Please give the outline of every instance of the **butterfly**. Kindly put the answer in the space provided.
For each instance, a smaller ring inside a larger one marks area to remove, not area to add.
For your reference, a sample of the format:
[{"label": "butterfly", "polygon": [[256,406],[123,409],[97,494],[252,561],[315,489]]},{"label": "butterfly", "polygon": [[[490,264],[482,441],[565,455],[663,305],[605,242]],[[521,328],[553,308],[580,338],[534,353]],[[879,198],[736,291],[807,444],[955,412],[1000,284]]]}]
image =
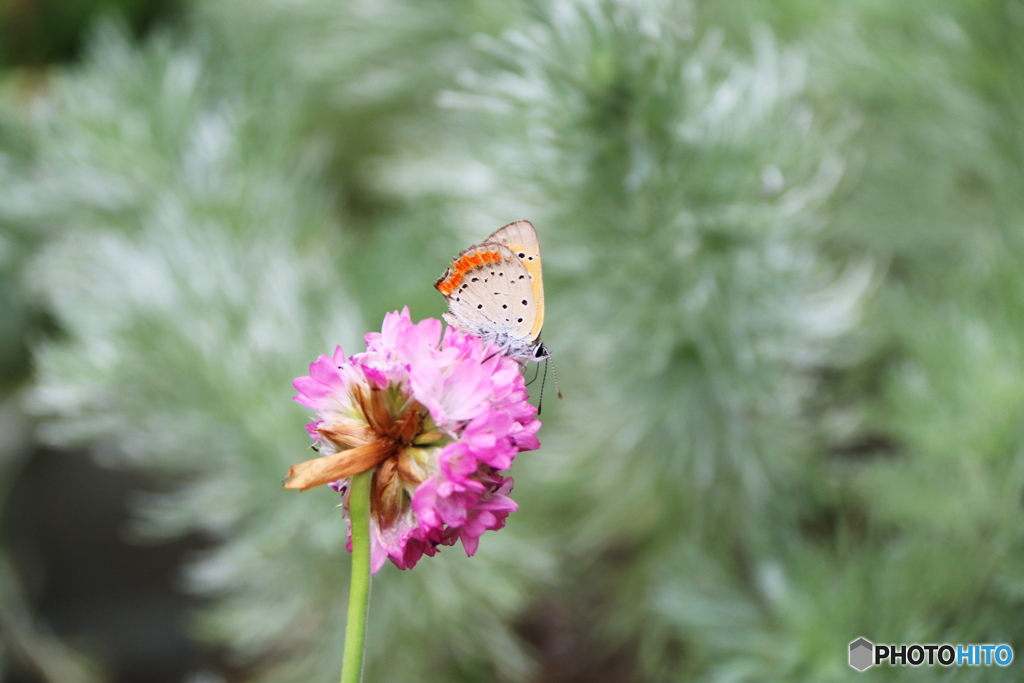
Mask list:
[{"label": "butterfly", "polygon": [[544,318],[544,299],[539,242],[535,228],[529,221],[519,220],[503,226],[480,243],[461,252],[434,285],[446,299],[450,311],[443,316],[449,325],[499,346],[502,353],[523,365],[528,361],[540,362],[551,355],[540,339]]}]

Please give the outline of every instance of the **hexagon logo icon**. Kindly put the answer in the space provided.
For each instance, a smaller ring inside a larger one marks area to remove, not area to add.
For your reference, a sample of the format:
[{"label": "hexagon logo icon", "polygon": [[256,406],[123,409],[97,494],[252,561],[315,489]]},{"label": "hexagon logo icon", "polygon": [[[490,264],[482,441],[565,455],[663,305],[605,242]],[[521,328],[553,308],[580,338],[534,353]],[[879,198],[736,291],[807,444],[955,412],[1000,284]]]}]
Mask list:
[{"label": "hexagon logo icon", "polygon": [[873,651],[874,647],[873,643],[862,637],[861,637],[849,643],[849,665],[853,668],[862,672],[873,665]]}]

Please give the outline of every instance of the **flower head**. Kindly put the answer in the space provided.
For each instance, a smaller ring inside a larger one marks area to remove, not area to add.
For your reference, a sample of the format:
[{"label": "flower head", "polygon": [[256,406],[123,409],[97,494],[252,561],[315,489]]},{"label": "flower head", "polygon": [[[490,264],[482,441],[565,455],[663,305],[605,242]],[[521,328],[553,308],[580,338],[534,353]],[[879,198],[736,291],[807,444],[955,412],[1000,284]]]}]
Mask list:
[{"label": "flower head", "polygon": [[373,468],[371,488],[371,567],[376,573],[388,558],[401,569],[413,567],[422,555],[434,555],[440,545],[452,545],[460,539],[468,555],[473,555],[485,530],[501,528],[517,505],[508,497],[514,480],[499,473],[510,466],[517,452],[538,448],[536,410],[529,402],[518,363],[500,353],[498,347],[450,327],[442,335],[441,322],[432,318],[413,324],[407,309],[386,315],[381,332],[366,334],[367,351],[346,358],[340,347],[310,365],[310,375],[295,379],[296,401],[316,411],[316,420],[306,426],[321,456],[292,467],[285,486],[304,490],[327,483],[340,492],[347,519],[349,477]]}]

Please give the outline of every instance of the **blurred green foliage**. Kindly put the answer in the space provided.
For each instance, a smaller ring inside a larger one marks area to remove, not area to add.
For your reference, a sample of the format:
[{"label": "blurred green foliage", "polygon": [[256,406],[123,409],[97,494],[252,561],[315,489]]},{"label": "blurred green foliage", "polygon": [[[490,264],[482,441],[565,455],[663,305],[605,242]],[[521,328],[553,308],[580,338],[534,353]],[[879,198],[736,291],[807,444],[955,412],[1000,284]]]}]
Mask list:
[{"label": "blurred green foliage", "polygon": [[0,7],[0,66],[42,67],[55,62],[69,61],[78,57],[88,25],[103,15],[118,16],[131,26],[136,33],[140,35],[156,22],[171,20],[180,10],[181,2],[177,0],[76,0],[72,2],[65,0],[6,0]]},{"label": "blurred green foliage", "polygon": [[[924,676],[910,669],[855,673],[845,662],[848,641],[1009,643],[1022,651],[1023,529],[1024,299],[1024,133],[1024,4],[1018,0],[814,3],[610,2],[567,0],[551,3],[220,0],[191,4],[181,21],[138,41],[117,23],[98,24],[79,63],[54,69],[29,93],[8,77],[0,117],[0,270],[3,376],[25,383],[28,409],[45,418],[39,437],[61,444],[89,444],[109,466],[141,468],[167,484],[138,505],[139,532],[157,539],[199,529],[217,544],[187,569],[187,586],[210,600],[195,624],[195,637],[223,646],[260,680],[333,680],[338,669],[348,573],[342,525],[329,490],[294,496],[279,487],[288,465],[307,457],[302,408],[289,402],[289,381],[336,342],[354,352],[387,311],[409,304],[415,318],[440,315],[443,303],[430,286],[451,255],[510,219],[530,217],[542,233],[549,314],[544,340],[554,352],[566,401],[545,401],[542,448],[515,463],[517,514],[469,560],[450,550],[407,573],[388,568],[374,580],[369,680],[578,680],[829,681]],[[932,678],[1014,680],[1012,669],[927,671]],[[38,371],[26,374],[26,338]]]}]

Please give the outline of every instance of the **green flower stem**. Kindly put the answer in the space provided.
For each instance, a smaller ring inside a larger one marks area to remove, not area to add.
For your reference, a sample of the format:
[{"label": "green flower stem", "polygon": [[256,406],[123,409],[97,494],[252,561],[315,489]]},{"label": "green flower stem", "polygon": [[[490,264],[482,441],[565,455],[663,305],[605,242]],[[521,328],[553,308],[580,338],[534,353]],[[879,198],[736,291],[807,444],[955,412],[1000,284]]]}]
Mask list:
[{"label": "green flower stem", "polygon": [[349,511],[351,523],[352,557],[351,579],[341,683],[358,683],[361,679],[370,586],[370,540],[369,536],[370,508],[370,488],[373,470],[352,476],[349,498]]}]

